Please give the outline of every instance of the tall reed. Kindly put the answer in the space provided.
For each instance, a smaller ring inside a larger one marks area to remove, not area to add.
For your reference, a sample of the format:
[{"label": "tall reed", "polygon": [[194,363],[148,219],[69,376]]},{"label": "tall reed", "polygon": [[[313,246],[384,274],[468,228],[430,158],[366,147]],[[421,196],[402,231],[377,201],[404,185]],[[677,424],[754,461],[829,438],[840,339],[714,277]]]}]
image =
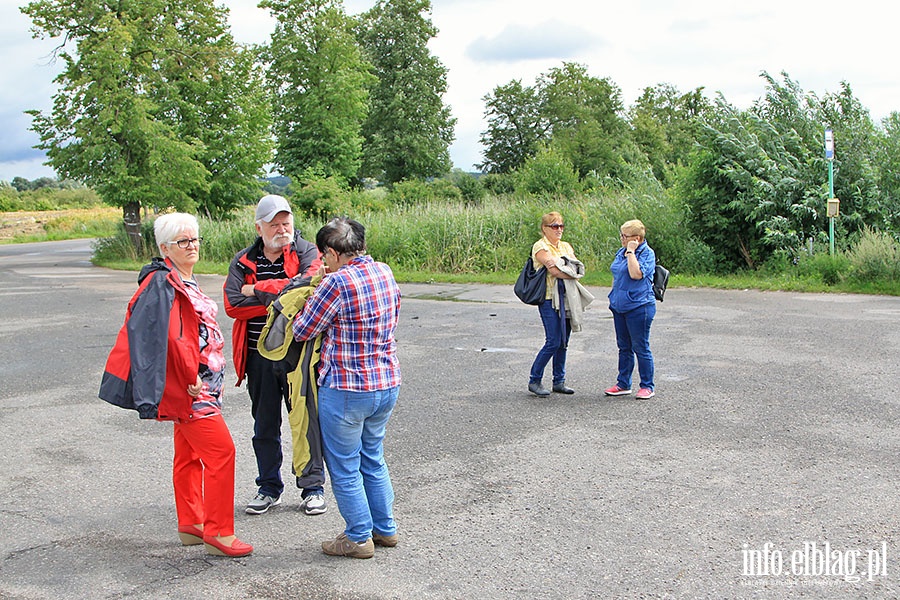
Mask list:
[{"label": "tall reed", "polygon": [[[385,209],[358,207],[350,216],[366,226],[369,253],[399,271],[451,274],[476,274],[484,272],[517,272],[540,235],[540,217],[547,212],[559,211],[566,222],[565,239],[572,244],[578,257],[592,270],[605,270],[620,245],[618,234],[620,225],[627,220],[640,217],[648,228],[648,242],[656,248],[656,241],[674,240],[683,234],[674,210],[655,196],[619,192],[571,197],[539,198],[514,195],[489,196],[477,204],[458,200],[436,200],[408,205],[394,205]],[[218,264],[221,272],[237,251],[249,245],[256,237],[251,206],[226,221],[214,221],[200,217],[201,234],[204,239],[202,254],[204,263]],[[98,258],[108,260],[130,253],[122,230],[114,240],[106,240],[98,249]],[[304,215],[297,211],[294,224],[308,240],[314,241],[316,233],[328,218]],[[152,235],[152,220],[144,222],[145,260],[155,253]]]}]

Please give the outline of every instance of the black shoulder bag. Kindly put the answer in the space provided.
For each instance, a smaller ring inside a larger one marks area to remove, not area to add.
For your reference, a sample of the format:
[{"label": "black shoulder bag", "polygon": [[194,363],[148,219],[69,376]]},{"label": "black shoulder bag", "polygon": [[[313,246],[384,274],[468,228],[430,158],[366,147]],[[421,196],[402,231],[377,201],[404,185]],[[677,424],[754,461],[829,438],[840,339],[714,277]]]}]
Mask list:
[{"label": "black shoulder bag", "polygon": [[530,305],[539,305],[546,299],[546,267],[542,265],[539,269],[535,270],[532,258],[529,256],[514,286],[514,291],[517,297],[523,302]]}]

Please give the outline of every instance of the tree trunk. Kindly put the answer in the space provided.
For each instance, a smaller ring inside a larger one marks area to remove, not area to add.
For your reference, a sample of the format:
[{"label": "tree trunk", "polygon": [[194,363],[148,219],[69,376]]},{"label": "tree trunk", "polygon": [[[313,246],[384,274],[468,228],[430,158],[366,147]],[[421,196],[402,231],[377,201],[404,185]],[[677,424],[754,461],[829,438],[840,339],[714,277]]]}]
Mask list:
[{"label": "tree trunk", "polygon": [[744,259],[746,264],[751,270],[755,270],[755,264],[749,249],[745,243],[741,235],[737,236],[739,244],[739,251],[741,255]]},{"label": "tree trunk", "polygon": [[123,206],[123,220],[126,233],[131,242],[135,252],[135,256],[138,258],[142,257],[142,251],[143,245],[142,241],[140,204],[136,202],[132,202]]}]

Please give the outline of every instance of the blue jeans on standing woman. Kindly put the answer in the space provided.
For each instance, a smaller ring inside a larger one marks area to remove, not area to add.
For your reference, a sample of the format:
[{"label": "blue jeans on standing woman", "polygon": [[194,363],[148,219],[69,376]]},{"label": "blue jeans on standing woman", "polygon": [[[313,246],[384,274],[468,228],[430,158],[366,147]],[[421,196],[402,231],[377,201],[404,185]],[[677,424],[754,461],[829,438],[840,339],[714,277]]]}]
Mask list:
[{"label": "blue jeans on standing woman", "polygon": [[395,535],[397,527],[393,517],[394,492],[383,453],[383,442],[387,423],[398,398],[399,386],[384,390],[368,392],[354,392],[328,388],[326,383],[319,389],[318,404],[325,459],[338,509],[346,522],[345,535],[353,542],[363,542],[372,536],[373,531],[386,536]]},{"label": "blue jeans on standing woman", "polygon": [[640,380],[640,388],[654,389],[654,364],[649,342],[650,328],[656,313],[656,303],[648,303],[623,313],[612,310],[618,350],[618,375],[616,385],[623,390],[631,389],[632,383],[632,377],[636,355]]},{"label": "blue jeans on standing woman", "polygon": [[[559,312],[553,308],[552,299],[547,299],[539,305],[539,311],[545,332],[545,343],[538,353],[531,368],[529,383],[541,383],[545,368],[552,358],[553,363],[552,372],[552,383],[556,385],[564,383],[566,375],[565,367],[568,341],[571,333],[571,322],[568,318],[564,319],[564,327]],[[564,301],[561,295],[560,302]]]}]

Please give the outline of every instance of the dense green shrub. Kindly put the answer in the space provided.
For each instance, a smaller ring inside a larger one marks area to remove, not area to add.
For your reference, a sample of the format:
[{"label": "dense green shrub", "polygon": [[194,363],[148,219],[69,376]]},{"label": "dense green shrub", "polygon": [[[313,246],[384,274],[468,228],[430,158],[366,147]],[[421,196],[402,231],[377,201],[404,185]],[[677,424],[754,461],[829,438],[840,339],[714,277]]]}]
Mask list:
[{"label": "dense green shrub", "polygon": [[399,182],[393,185],[388,196],[390,202],[399,206],[414,206],[436,201],[446,200],[457,201],[463,197],[460,189],[447,179],[437,179],[432,181],[410,180]]},{"label": "dense green shrub", "polygon": [[849,270],[847,275],[850,280],[859,283],[866,283],[876,281],[900,282],[900,244],[891,236],[884,232],[877,232],[870,229],[864,231],[856,245],[848,252]]},{"label": "dense green shrub", "polygon": [[15,189],[8,185],[4,186],[0,186],[0,212],[11,212],[21,210],[21,205],[18,198],[18,193]]},{"label": "dense green shrub", "polygon": [[526,160],[523,166],[516,171],[516,193],[527,194],[544,197],[551,196],[571,196],[577,194],[581,188],[579,177],[571,161],[555,149],[546,147],[539,150],[535,156]]},{"label": "dense green shrub", "polygon": [[375,187],[370,189],[352,190],[348,193],[352,207],[351,211],[354,214],[369,212],[376,212],[386,210],[391,206],[389,194],[386,188],[382,187]]},{"label": "dense green shrub", "polygon": [[457,202],[463,199],[462,190],[450,180],[445,178],[439,178],[427,182],[427,186],[431,190],[432,200]]},{"label": "dense green shrub", "polygon": [[396,183],[390,188],[389,197],[391,203],[401,206],[408,206],[425,203],[432,199],[432,194],[427,182],[420,180],[409,180]]},{"label": "dense green shrub", "polygon": [[460,190],[461,195],[464,200],[470,203],[477,203],[484,199],[486,195],[486,191],[479,179],[456,168],[448,177],[451,182]]},{"label": "dense green shrub", "polygon": [[512,174],[502,173],[488,173],[481,176],[479,180],[483,187],[487,192],[497,196],[511,194],[515,191],[515,178]]},{"label": "dense green shrub", "polygon": [[350,194],[334,177],[326,178],[311,178],[290,197],[290,202],[294,211],[300,210],[310,215],[318,217],[332,217],[347,214],[352,206]]},{"label": "dense green shrub", "polygon": [[17,191],[13,186],[3,186],[0,190],[0,211],[5,212],[30,211],[42,211],[76,209],[95,208],[103,205],[101,199],[92,189],[84,187],[74,187],[70,186],[65,188],[55,187],[41,187],[33,190]]},{"label": "dense green shrub", "polygon": [[850,262],[848,256],[842,253],[832,255],[826,252],[822,252],[805,258],[801,258],[801,265],[805,262],[808,267],[808,272],[814,277],[821,280],[825,284],[830,286],[838,284],[843,280],[849,270]]}]

